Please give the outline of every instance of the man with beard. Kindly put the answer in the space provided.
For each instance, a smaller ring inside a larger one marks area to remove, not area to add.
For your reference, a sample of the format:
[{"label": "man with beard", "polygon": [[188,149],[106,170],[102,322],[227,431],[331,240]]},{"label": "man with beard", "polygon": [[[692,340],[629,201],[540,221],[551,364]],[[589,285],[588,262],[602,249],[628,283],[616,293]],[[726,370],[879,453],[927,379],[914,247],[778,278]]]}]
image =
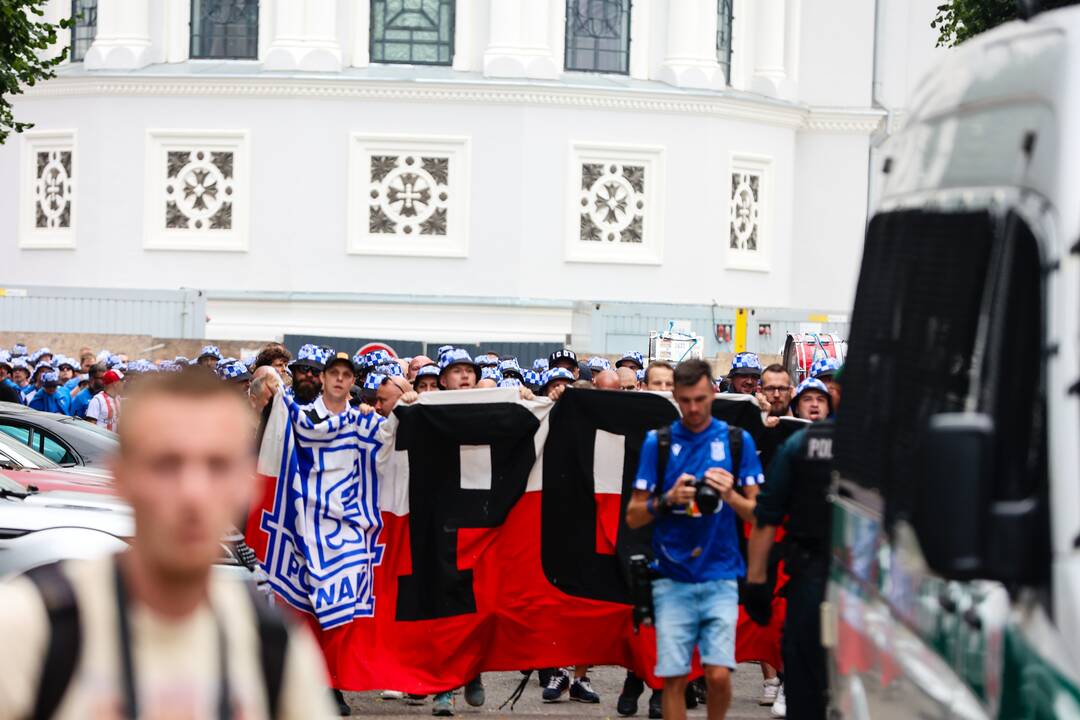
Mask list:
[{"label": "man with beard", "polygon": [[730,385],[730,391],[737,394],[747,394],[752,395],[756,393],[761,377],[762,370],[759,357],[754,353],[748,352],[741,352],[734,356],[728,378]]},{"label": "man with beard", "polygon": [[303,406],[313,404],[322,391],[322,379],[321,375],[328,353],[318,346],[311,344],[306,344],[301,347],[296,359],[289,367],[293,377],[291,392],[297,404]]}]

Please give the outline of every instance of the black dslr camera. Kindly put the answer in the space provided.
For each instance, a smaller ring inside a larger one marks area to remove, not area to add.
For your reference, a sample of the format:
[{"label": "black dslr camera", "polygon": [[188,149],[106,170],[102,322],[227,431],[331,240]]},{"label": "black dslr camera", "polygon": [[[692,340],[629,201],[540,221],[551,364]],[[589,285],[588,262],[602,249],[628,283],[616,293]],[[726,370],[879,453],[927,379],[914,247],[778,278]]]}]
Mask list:
[{"label": "black dslr camera", "polygon": [[652,591],[652,581],[654,574],[647,557],[641,553],[629,556],[629,571],[630,589],[633,606],[633,622],[635,634],[639,629],[641,625],[653,625],[654,619],[654,609]]},{"label": "black dslr camera", "polygon": [[716,489],[709,485],[704,477],[697,477],[694,483],[695,493],[695,502],[702,515],[711,515],[716,511],[720,503],[720,494]]}]

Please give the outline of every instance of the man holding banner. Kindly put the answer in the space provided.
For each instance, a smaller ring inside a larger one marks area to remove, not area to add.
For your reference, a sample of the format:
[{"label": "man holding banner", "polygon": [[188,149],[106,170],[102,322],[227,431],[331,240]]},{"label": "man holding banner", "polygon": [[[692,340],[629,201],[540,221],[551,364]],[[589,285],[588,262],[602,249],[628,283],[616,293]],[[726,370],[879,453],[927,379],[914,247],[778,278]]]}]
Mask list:
[{"label": "man holding banner", "polygon": [[749,522],[763,475],[751,435],[713,418],[711,411],[715,393],[709,364],[699,360],[687,360],[674,369],[674,396],[683,417],[649,434],[641,450],[639,466],[625,520],[632,529],[654,522],[653,540],[658,578],[653,581],[657,660],[655,674],[663,680],[663,717],[678,720],[686,717],[684,698],[694,647],[698,647],[708,690],[708,717],[713,720],[724,717],[731,700],[731,671],[736,667],[735,632],[738,619],[738,578],[745,574],[745,564],[739,549],[736,515]]}]

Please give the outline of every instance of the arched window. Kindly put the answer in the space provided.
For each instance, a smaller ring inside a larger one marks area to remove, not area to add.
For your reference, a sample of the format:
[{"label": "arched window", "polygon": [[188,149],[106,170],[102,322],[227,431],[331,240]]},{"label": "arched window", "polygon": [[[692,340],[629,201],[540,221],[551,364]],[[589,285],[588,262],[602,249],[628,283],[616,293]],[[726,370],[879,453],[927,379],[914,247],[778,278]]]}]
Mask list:
[{"label": "arched window", "polygon": [[194,59],[258,59],[258,28],[259,0],[192,0],[191,8],[190,57]]},{"label": "arched window", "polygon": [[440,65],[452,65],[454,52],[455,8],[453,0],[371,0],[370,25],[370,62]]},{"label": "arched window", "polygon": [[718,18],[716,45],[717,59],[723,70],[726,83],[730,84],[731,75],[732,37],[733,5],[734,0],[717,0],[718,4]]},{"label": "arched window", "polygon": [[631,0],[567,0],[566,11],[566,30],[565,69],[577,71],[629,74],[630,20]]},{"label": "arched window", "polygon": [[75,62],[82,61],[87,51],[95,38],[97,21],[97,0],[71,0],[71,16],[74,22],[71,31],[71,40],[70,61]]}]

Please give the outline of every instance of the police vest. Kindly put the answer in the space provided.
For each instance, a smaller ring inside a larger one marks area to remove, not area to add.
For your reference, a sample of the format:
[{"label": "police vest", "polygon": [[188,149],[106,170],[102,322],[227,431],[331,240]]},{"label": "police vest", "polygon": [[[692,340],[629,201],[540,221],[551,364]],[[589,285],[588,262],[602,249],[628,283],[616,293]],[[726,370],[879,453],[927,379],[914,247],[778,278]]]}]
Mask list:
[{"label": "police vest", "polygon": [[791,484],[789,520],[786,529],[788,537],[796,544],[806,549],[817,551],[824,548],[829,532],[829,506],[825,499],[831,480],[834,427],[832,421],[813,424],[805,430],[798,457],[794,463]]}]

